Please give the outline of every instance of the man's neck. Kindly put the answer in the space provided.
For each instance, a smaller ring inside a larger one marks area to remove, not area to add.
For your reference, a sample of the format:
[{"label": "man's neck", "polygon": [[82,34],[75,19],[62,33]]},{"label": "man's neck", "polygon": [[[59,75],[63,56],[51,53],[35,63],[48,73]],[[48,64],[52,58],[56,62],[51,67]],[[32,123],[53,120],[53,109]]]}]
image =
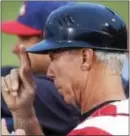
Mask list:
[{"label": "man's neck", "polygon": [[94,68],[88,76],[88,80],[87,81],[85,90],[82,91],[81,103],[81,109],[82,113],[86,112],[90,110],[96,106],[106,101],[115,100],[121,100],[125,99],[125,96],[124,91],[122,85],[121,79],[119,75],[113,74],[108,70],[107,70],[97,67],[96,70]]}]

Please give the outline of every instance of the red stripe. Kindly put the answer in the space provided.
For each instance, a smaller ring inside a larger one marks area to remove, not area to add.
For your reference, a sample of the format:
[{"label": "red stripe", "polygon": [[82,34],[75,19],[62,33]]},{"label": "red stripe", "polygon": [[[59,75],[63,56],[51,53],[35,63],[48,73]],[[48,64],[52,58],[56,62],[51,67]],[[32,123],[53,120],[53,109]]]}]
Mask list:
[{"label": "red stripe", "polygon": [[116,106],[112,105],[108,105],[106,106],[105,106],[102,108],[98,110],[94,113],[93,112],[92,117],[94,117],[106,115],[113,115],[113,116],[117,114],[117,110]]},{"label": "red stripe", "polygon": [[87,127],[86,128],[75,130],[73,130],[67,135],[70,136],[74,135],[72,136],[77,135],[94,135],[92,136],[103,135],[112,136],[112,134],[110,134],[110,133],[103,130],[99,128],[93,127]]}]

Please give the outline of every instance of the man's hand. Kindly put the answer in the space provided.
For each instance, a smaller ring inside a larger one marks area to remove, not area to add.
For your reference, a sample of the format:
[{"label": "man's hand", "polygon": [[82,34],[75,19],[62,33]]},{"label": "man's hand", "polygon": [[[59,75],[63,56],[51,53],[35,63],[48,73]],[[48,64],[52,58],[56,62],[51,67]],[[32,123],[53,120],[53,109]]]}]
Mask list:
[{"label": "man's hand", "polygon": [[11,134],[8,132],[5,119],[2,119],[1,125],[2,127],[2,135],[23,135],[21,136],[25,135],[25,131],[20,129],[16,130],[16,131],[11,133]]},{"label": "man's hand", "polygon": [[35,114],[33,107],[33,103],[35,95],[35,92],[36,86],[34,82],[31,67],[30,60],[28,55],[24,47],[21,47],[20,50],[20,55],[21,65],[20,69],[16,69],[12,70],[10,74],[5,77],[2,77],[2,94],[5,101],[7,105],[12,113],[13,118],[14,122],[14,126],[15,130],[20,129],[25,130],[26,134],[29,135],[43,135],[43,133],[40,128],[40,126]]},{"label": "man's hand", "polygon": [[31,67],[30,60],[28,55],[24,47],[22,47],[20,48],[21,58],[21,68],[19,69],[15,69],[11,70],[11,73],[5,77],[2,77],[2,94],[6,103],[13,114],[20,114],[25,115],[23,114],[28,114],[28,112],[32,112],[33,103],[34,99],[36,86],[34,82]]}]

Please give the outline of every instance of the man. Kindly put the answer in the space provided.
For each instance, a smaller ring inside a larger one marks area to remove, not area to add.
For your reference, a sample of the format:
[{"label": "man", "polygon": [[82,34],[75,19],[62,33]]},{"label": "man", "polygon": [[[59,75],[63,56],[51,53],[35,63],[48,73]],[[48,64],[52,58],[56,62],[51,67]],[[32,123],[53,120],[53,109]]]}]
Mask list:
[{"label": "man", "polygon": [[[41,126],[44,130],[46,135],[64,135],[74,127],[76,126],[79,120],[80,113],[79,110],[67,104],[63,101],[62,97],[57,91],[52,80],[47,77],[46,76],[47,69],[50,62],[50,59],[48,55],[39,55],[31,54],[30,52],[29,57],[31,60],[31,65],[32,69],[35,74],[35,80],[37,85],[37,89],[34,104],[35,111]],[[2,22],[2,32],[13,35],[17,36],[18,38],[17,44],[15,45],[13,49],[13,53],[15,53],[20,59],[19,47],[20,45],[24,45],[26,47],[30,47],[34,44],[41,41],[43,38],[44,40],[43,34],[43,30],[47,16],[49,15],[51,11],[59,7],[68,4],[72,4],[69,2],[56,2],[30,1],[26,1],[20,10],[20,14],[16,21],[6,21]],[[13,131],[13,122],[11,113],[8,108],[2,96],[1,104],[2,118],[5,118],[6,120],[7,125],[10,132]],[[12,67],[2,67],[1,71],[2,76],[5,76],[10,73],[11,69],[15,68],[11,66]]]},{"label": "man", "polygon": [[[65,102],[76,107],[80,107],[82,115],[81,122],[75,129],[71,131],[68,135],[128,135],[128,102],[126,99],[123,89],[120,76],[125,57],[124,52],[127,52],[127,32],[125,23],[119,15],[103,5],[93,4],[76,4],[69,6],[65,6],[54,11],[50,15],[47,20],[45,30],[45,40],[33,47],[27,49],[28,52],[35,53],[48,53],[51,59],[47,74],[53,79],[58,91],[63,97]],[[13,70],[7,78],[2,78],[2,82],[3,94],[6,102],[11,110],[15,124],[15,129],[23,129],[27,134],[44,135],[39,126],[39,124],[34,112],[33,103],[36,85],[32,74],[29,56],[22,45],[20,49],[21,57],[21,68],[18,70]],[[20,88],[18,82],[22,83]],[[22,110],[24,115],[20,114]],[[11,83],[12,80],[16,82]],[[22,97],[26,94],[26,97]],[[9,99],[11,103],[8,102]]]}]

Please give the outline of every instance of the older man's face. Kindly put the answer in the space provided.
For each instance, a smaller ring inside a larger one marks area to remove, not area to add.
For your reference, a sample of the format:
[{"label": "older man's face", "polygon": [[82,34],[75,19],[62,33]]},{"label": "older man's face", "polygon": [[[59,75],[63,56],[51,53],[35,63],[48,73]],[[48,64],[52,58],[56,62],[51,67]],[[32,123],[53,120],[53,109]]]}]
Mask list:
[{"label": "older man's face", "polygon": [[56,53],[50,53],[51,63],[48,70],[48,76],[49,76],[54,79],[54,82],[58,90],[58,91],[63,97],[66,102],[73,105],[76,105],[76,98],[77,94],[76,93],[76,89],[77,91],[80,85],[80,81],[81,82],[83,81],[79,79],[83,78],[82,77],[82,73],[83,74],[80,67],[81,62],[81,58],[79,54],[78,53],[74,53],[69,51],[63,51]]}]

